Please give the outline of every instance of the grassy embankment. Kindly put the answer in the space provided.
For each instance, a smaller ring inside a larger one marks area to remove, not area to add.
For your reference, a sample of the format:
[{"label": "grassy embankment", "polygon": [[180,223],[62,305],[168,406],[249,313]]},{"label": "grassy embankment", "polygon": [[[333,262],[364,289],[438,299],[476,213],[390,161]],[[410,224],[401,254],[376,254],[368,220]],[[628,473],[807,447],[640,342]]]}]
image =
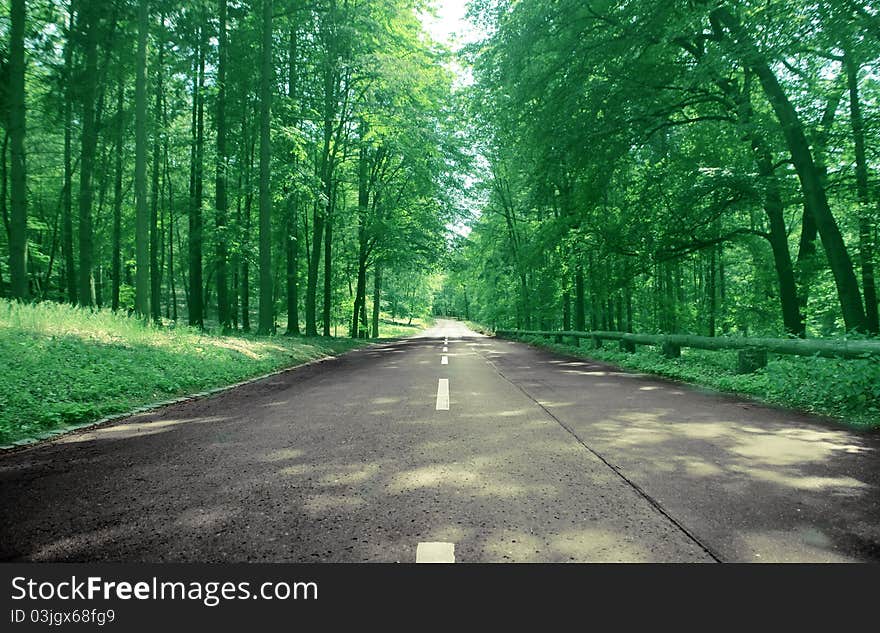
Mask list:
[{"label": "grassy embankment", "polygon": [[[23,305],[0,300],[0,447],[42,437],[146,405],[223,386],[368,344],[369,340],[355,341],[345,337],[329,338],[219,336],[186,327],[145,327],[140,321],[104,310],[92,312],[54,303]],[[380,337],[393,338],[417,333],[423,324],[412,327],[381,324]]]},{"label": "grassy embankment", "polygon": [[666,359],[656,348],[638,345],[634,354],[618,351],[616,343],[605,341],[605,349],[586,348],[590,341],[581,341],[582,347],[577,347],[569,342],[558,344],[539,337],[520,339],[524,342],[574,356],[607,362],[624,368],[657,375],[719,391],[744,395],[767,403],[831,417],[848,426],[861,429],[880,428],[880,363],[877,359],[853,360],[797,357],[771,354],[767,367],[752,374],[736,375],[737,352],[684,349],[679,359]]}]

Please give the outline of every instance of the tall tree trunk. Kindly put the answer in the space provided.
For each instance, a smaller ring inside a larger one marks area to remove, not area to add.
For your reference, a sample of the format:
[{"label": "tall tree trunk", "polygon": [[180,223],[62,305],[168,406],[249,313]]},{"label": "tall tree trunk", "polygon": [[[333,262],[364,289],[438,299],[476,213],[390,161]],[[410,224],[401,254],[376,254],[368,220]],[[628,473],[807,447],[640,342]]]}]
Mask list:
[{"label": "tall tree trunk", "polygon": [[79,276],[78,298],[80,305],[93,306],[92,270],[93,266],[93,239],[92,210],[93,194],[92,181],[97,134],[95,118],[95,104],[97,73],[98,8],[96,0],[86,0],[82,17],[85,28],[85,71],[82,89],[82,120],[79,207]]},{"label": "tall tree trunk", "polygon": [[729,330],[729,325],[726,316],[726,279],[725,268],[724,243],[719,244],[718,261],[718,283],[719,305],[719,310],[721,322],[721,329],[723,334],[727,334]]},{"label": "tall tree trunk", "polygon": [[[252,138],[247,153],[245,179],[245,185],[244,228],[245,244],[249,241],[251,233],[252,206],[253,202],[252,181],[255,142]],[[249,248],[242,259],[241,276],[241,296],[242,328],[244,332],[251,332],[250,317],[250,271]]]},{"label": "tall tree trunk", "polygon": [[787,334],[803,338],[806,332],[804,318],[800,308],[794,271],[788,244],[787,228],[785,223],[783,202],[778,179],[775,174],[769,147],[757,133],[752,133],[752,142],[758,168],[758,174],[766,183],[764,198],[764,209],[768,219],[769,229],[768,238],[773,254],[779,289],[779,295],[784,327]]},{"label": "tall tree trunk", "polygon": [[[166,133],[163,138],[163,163],[164,179],[167,184],[168,194],[168,213],[169,217],[168,236],[168,259],[169,291],[169,303],[166,307],[166,313],[175,323],[178,317],[177,310],[177,297],[174,258],[175,223],[174,210],[173,183],[170,179],[168,137]],[[167,106],[163,102],[163,129],[167,129]]]},{"label": "tall tree trunk", "polygon": [[570,292],[567,288],[562,294],[563,322],[563,331],[571,331],[571,299]]},{"label": "tall tree trunk", "polygon": [[[8,166],[7,157],[8,153],[9,133],[7,128],[3,134],[3,139],[2,148],[0,148],[0,211],[7,239],[7,243],[9,242],[10,228],[9,211],[7,206],[8,184]],[[2,266],[0,266],[0,296],[5,296],[5,287],[2,280]]]},{"label": "tall tree trunk", "polygon": [[25,98],[25,81],[24,37],[26,16],[25,0],[11,0],[11,27],[9,61],[9,132],[11,144],[11,212],[9,249],[10,253],[11,296],[23,300],[29,299],[29,288],[27,272],[27,196],[24,143],[26,131]]},{"label": "tall tree trunk", "polygon": [[203,281],[202,258],[203,234],[202,203],[203,199],[204,105],[203,99],[205,54],[205,45],[204,26],[199,26],[198,47],[194,81],[194,118],[193,125],[194,131],[191,173],[191,197],[189,215],[189,325],[204,328]]},{"label": "tall tree trunk", "polygon": [[[330,206],[325,222],[324,259],[323,309],[323,336],[330,337],[331,317],[332,268],[332,238],[333,216],[333,205]],[[334,187],[333,195],[335,198],[336,192]]]},{"label": "tall tree trunk", "polygon": [[[360,311],[360,322],[359,333],[358,338],[366,338],[368,333],[369,325],[367,317],[366,306],[365,298],[361,300]],[[448,309],[447,311],[447,317],[448,315]]]},{"label": "tall tree trunk", "polygon": [[710,249],[710,255],[707,287],[706,291],[708,300],[708,335],[713,338],[716,334],[716,316],[717,304],[716,281],[716,247],[714,244]]},{"label": "tall tree trunk", "polygon": [[218,50],[216,119],[217,139],[217,158],[215,195],[217,238],[216,242],[218,319],[223,331],[228,332],[231,327],[227,264],[228,255],[227,248],[227,224],[228,204],[226,188],[227,184],[226,115],[227,36],[227,0],[218,0]]},{"label": "tall tree trunk", "polygon": [[372,318],[372,338],[377,339],[379,336],[379,321],[381,301],[381,294],[382,272],[381,264],[377,261],[374,267],[374,286],[373,295]]},{"label": "tall tree trunk", "polygon": [[574,312],[575,318],[574,325],[575,331],[586,331],[585,310],[584,283],[583,267],[579,261],[576,265],[575,276],[575,299]]},{"label": "tall tree trunk", "polygon": [[[286,244],[287,274],[287,312],[288,316],[287,335],[300,335],[298,303],[299,211],[300,197],[295,190],[291,195],[287,217],[288,223]],[[288,97],[293,107],[296,98],[297,72],[297,32],[295,27],[291,27],[289,38],[288,63]],[[299,124],[299,117],[295,116],[293,122],[295,126]],[[298,164],[298,160],[294,157],[294,169]]]},{"label": "tall tree trunk", "polygon": [[77,278],[76,274],[73,229],[72,190],[73,171],[72,166],[72,112],[74,96],[73,91],[74,84],[73,75],[74,19],[74,0],[70,1],[67,25],[64,54],[65,71],[64,128],[64,191],[62,230],[62,250],[64,254],[67,300],[72,304],[77,304]]},{"label": "tall tree trunk", "polygon": [[286,239],[287,259],[286,281],[288,322],[286,333],[290,335],[300,335],[298,307],[298,282],[297,278],[298,268],[298,253],[299,247],[298,234],[298,202],[296,194],[292,194],[287,216],[288,222]]},{"label": "tall tree trunk", "polygon": [[321,254],[321,245],[323,241],[324,216],[319,203],[314,206],[311,250],[308,267],[305,313],[306,323],[306,336],[317,336],[317,289],[318,271]]},{"label": "tall tree trunk", "polygon": [[366,265],[365,250],[361,250],[359,254],[355,296],[350,334],[351,338],[360,338],[360,330],[359,323],[361,307],[364,305],[365,299],[366,273]]},{"label": "tall tree trunk", "polygon": [[117,94],[117,119],[114,192],[111,267],[112,282],[111,297],[111,307],[115,313],[119,308],[121,277],[121,216],[123,192],[122,187],[124,124],[124,102],[125,86],[123,68],[120,64],[119,71]]},{"label": "tall tree trunk", "polygon": [[332,145],[335,115],[338,104],[337,93],[337,63],[335,22],[336,18],[336,0],[331,0],[324,34],[326,50],[323,72],[323,143],[320,159],[319,169],[324,200],[316,202],[314,209],[312,243],[308,272],[306,302],[306,336],[317,336],[317,294],[318,272],[321,255],[325,221],[328,219],[331,205],[333,168]]},{"label": "tall tree trunk", "polygon": [[367,123],[361,119],[360,126],[360,140],[358,166],[358,264],[356,286],[350,335],[353,338],[359,338],[359,317],[361,305],[365,300],[366,272],[367,264],[367,241],[366,226],[369,203],[368,160],[368,146],[365,138],[367,133]]},{"label": "tall tree trunk", "polygon": [[868,174],[863,120],[859,96],[858,79],[859,67],[852,55],[851,51],[847,50],[844,56],[844,60],[850,99],[850,119],[855,153],[857,194],[859,205],[859,247],[867,327],[867,331],[872,334],[880,333],[880,319],[878,319],[878,307],[873,258],[873,238],[874,228],[871,221]]},{"label": "tall tree trunk", "polygon": [[[798,285],[798,304],[802,316],[807,314],[810,290],[817,268],[816,256],[817,252],[816,241],[818,234],[815,220],[809,206],[804,203],[796,264],[796,274]],[[817,132],[812,140],[813,155],[823,187],[827,184],[826,147],[842,95],[840,90],[834,89],[827,101],[824,110]]]},{"label": "tall tree trunk", "polygon": [[147,150],[146,125],[147,96],[146,91],[146,48],[149,24],[148,0],[138,0],[138,34],[135,94],[135,178],[136,218],[136,278],[135,313],[142,317],[149,318],[150,286],[150,218],[147,197],[146,170],[146,154]]},{"label": "tall tree trunk", "polygon": [[156,323],[161,322],[161,288],[162,274],[160,262],[160,253],[164,250],[159,233],[160,168],[160,155],[162,151],[162,138],[166,130],[158,124],[163,110],[164,92],[164,15],[160,14],[159,21],[158,50],[155,75],[156,79],[153,140],[151,205],[149,222],[150,242],[150,299],[151,317]]},{"label": "tall tree trunk", "polygon": [[259,324],[258,333],[268,335],[274,331],[271,240],[271,218],[272,206],[270,186],[270,112],[272,73],[272,0],[263,0],[262,29],[262,61],[260,91],[260,151],[259,216],[260,297],[259,307]]}]

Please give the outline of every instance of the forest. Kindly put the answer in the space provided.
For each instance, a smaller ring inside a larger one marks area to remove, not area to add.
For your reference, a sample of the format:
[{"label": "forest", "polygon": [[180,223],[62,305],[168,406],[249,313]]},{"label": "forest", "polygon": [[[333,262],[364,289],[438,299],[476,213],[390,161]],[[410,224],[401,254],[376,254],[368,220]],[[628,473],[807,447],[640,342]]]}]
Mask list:
[{"label": "forest", "polygon": [[[438,4],[419,0],[112,0],[0,0],[0,211],[0,350],[10,367],[0,393],[0,427],[18,438],[24,410],[38,428],[80,420],[198,388],[212,387],[375,340],[418,332],[435,316],[454,316],[484,331],[618,332],[644,336],[739,337],[834,341],[873,338],[880,332],[876,275],[880,205],[880,10],[857,0],[684,0],[660,3],[643,0],[472,0],[466,4],[471,37],[441,42],[426,25]],[[880,370],[875,359],[778,361],[749,377],[730,376],[731,354],[694,354],[682,362],[631,353],[627,357],[594,350],[594,358],[877,426],[880,415]],[[139,388],[114,400],[107,385],[126,363],[146,372]],[[71,362],[82,370],[57,393],[58,367]],[[95,344],[109,374],[100,380],[87,366]],[[153,341],[127,356],[105,341],[143,342]],[[150,362],[175,366],[166,376],[149,372]],[[283,343],[254,343],[254,339],[289,334]],[[148,345],[175,350],[158,361]]]},{"label": "forest", "polygon": [[793,336],[876,335],[880,329],[875,275],[880,189],[876,187],[880,13],[861,2],[612,2],[475,0],[468,9],[484,37],[459,52],[474,79],[458,86],[448,64],[451,53],[427,35],[419,18],[427,7],[411,0],[297,2],[17,1],[6,2],[2,56],[2,290],[5,296],[119,309],[153,320],[263,333],[377,335],[380,310],[396,316],[455,314],[493,327]]},{"label": "forest", "polygon": [[168,0],[4,0],[0,26],[2,142],[2,217],[0,287],[4,296],[27,301],[59,301],[86,308],[109,308],[159,325],[177,323],[229,333],[378,336],[380,309],[410,321],[429,312],[439,262],[446,249],[445,226],[452,220],[459,156],[450,74],[443,63],[450,53],[427,36],[420,20],[421,4],[411,0],[327,1],[229,0],[178,2]]},{"label": "forest", "polygon": [[880,125],[880,12],[868,3],[851,0],[787,1],[611,1],[475,0],[470,13],[488,35],[464,51],[476,77],[467,104],[483,175],[473,186],[480,203],[469,233],[456,239],[437,309],[497,328],[796,337],[866,336],[878,334],[878,302],[875,276],[880,196],[877,178]]}]

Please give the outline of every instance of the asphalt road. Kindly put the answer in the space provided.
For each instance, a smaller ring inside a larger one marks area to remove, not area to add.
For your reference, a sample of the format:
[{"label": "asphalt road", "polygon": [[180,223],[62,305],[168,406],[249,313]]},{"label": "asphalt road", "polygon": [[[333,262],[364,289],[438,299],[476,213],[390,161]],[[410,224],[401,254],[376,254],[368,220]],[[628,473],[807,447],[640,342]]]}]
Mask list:
[{"label": "asphalt road", "polygon": [[412,561],[452,558],[458,562],[583,561],[700,562],[727,561],[880,561],[880,436],[856,433],[816,418],[755,404],[476,334],[457,322],[442,321],[420,337],[368,347],[208,398],[178,404],[63,437],[51,443],[0,456],[0,559],[10,561]]}]

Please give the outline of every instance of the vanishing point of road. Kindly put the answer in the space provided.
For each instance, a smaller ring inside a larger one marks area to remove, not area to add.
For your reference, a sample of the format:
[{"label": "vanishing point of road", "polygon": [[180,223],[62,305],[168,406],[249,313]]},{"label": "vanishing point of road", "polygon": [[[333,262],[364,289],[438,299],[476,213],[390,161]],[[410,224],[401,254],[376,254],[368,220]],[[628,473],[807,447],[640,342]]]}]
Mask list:
[{"label": "vanishing point of road", "polygon": [[420,336],[370,346],[208,397],[175,404],[0,457],[0,559],[8,561],[413,562],[417,559],[464,562],[549,562],[880,561],[880,435],[851,431],[823,420],[477,334],[458,322],[442,320]]}]

